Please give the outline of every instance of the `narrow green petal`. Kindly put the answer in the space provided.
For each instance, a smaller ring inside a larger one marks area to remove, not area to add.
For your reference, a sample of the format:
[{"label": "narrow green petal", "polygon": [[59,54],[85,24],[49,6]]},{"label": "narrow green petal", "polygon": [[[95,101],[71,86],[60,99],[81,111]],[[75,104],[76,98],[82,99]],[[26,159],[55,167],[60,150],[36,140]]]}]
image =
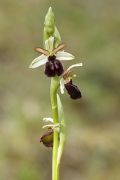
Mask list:
[{"label": "narrow green petal", "polygon": [[56,57],[57,59],[62,61],[62,60],[66,61],[64,60],[73,60],[75,57],[71,54],[67,52],[63,51],[59,51],[58,53],[57,51]]},{"label": "narrow green petal", "polygon": [[48,60],[47,56],[46,56],[42,54],[42,55],[34,59],[30,65],[29,68],[36,68],[45,64]]}]

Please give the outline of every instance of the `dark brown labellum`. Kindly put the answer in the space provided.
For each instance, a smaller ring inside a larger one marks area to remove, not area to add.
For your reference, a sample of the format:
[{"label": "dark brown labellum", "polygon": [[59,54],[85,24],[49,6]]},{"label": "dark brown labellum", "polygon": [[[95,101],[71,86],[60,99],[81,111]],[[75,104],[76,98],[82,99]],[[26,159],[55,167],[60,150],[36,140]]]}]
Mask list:
[{"label": "dark brown labellum", "polygon": [[49,77],[53,77],[57,75],[58,76],[60,76],[63,72],[64,71],[62,63],[58,60],[57,61],[56,56],[52,55],[54,56],[49,56],[48,59],[48,61],[45,66],[45,74]]},{"label": "dark brown labellum", "polygon": [[58,60],[56,59],[54,62],[55,69],[56,71],[56,75],[60,76],[63,72],[64,72],[62,63]]},{"label": "dark brown labellum", "polygon": [[71,80],[70,82],[65,84],[65,87],[68,93],[72,99],[78,99],[82,97],[81,93],[77,86],[71,83],[73,82]]},{"label": "dark brown labellum", "polygon": [[45,66],[45,71],[44,71],[47,76],[50,77],[54,77],[56,74],[55,67],[54,69],[54,64],[52,62],[48,61]]},{"label": "dark brown labellum", "polygon": [[41,142],[47,147],[53,147],[53,129],[49,128],[51,129],[49,129],[41,136],[40,141]]}]

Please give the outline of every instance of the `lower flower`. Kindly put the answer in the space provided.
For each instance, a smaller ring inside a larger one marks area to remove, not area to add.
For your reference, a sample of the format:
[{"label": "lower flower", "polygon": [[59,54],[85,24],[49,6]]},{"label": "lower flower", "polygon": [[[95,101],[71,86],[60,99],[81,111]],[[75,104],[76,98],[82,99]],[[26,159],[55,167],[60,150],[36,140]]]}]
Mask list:
[{"label": "lower flower", "polygon": [[41,142],[47,147],[53,147],[53,130],[54,129],[51,128],[47,129],[46,133],[45,131],[44,134],[41,136],[40,141]]}]

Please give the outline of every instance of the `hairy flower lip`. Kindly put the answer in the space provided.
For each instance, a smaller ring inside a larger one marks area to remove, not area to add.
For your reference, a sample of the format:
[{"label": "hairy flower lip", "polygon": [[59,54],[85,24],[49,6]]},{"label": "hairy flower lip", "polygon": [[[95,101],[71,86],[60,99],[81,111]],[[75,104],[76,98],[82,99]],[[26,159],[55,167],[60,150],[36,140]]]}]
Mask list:
[{"label": "hairy flower lip", "polygon": [[78,99],[82,97],[81,93],[78,87],[72,83],[72,79],[70,82],[65,84],[65,87],[68,93],[72,99]]},{"label": "hairy flower lip", "polygon": [[50,61],[48,61],[47,63],[46,61],[44,72],[48,77],[54,77],[56,75],[55,66],[54,68],[54,63]]},{"label": "hairy flower lip", "polygon": [[62,63],[58,60],[57,60],[55,56],[49,56],[49,59],[47,63],[46,61],[45,70],[44,71],[47,76],[49,77],[53,77],[57,75],[58,76],[60,76],[64,71]]}]

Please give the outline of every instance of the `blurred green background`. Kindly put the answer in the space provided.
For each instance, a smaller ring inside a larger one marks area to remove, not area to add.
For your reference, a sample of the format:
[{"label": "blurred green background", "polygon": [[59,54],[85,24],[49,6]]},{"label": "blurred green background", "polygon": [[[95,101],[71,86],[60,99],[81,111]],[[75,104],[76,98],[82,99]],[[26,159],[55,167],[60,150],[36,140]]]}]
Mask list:
[{"label": "blurred green background", "polygon": [[[0,0],[0,180],[51,180],[51,154],[52,150],[45,147],[39,143],[40,136],[42,132],[41,126],[43,125],[42,118],[50,116],[50,110],[49,91],[50,79],[45,77],[42,67],[34,70],[28,69],[29,64],[38,54],[34,52],[33,48],[42,45],[42,37],[44,18],[49,6],[52,6],[56,17],[56,23],[63,40],[67,45],[67,50],[76,56],[75,62],[84,62],[84,67],[76,69],[77,76],[74,80],[75,84],[79,85],[83,96],[81,100],[75,101],[69,98],[67,93],[62,96],[62,100],[65,112],[67,124],[67,140],[61,164],[61,180],[120,180],[120,84],[120,0],[65,0],[58,1],[36,0]],[[66,68],[72,62],[64,63]]]}]

